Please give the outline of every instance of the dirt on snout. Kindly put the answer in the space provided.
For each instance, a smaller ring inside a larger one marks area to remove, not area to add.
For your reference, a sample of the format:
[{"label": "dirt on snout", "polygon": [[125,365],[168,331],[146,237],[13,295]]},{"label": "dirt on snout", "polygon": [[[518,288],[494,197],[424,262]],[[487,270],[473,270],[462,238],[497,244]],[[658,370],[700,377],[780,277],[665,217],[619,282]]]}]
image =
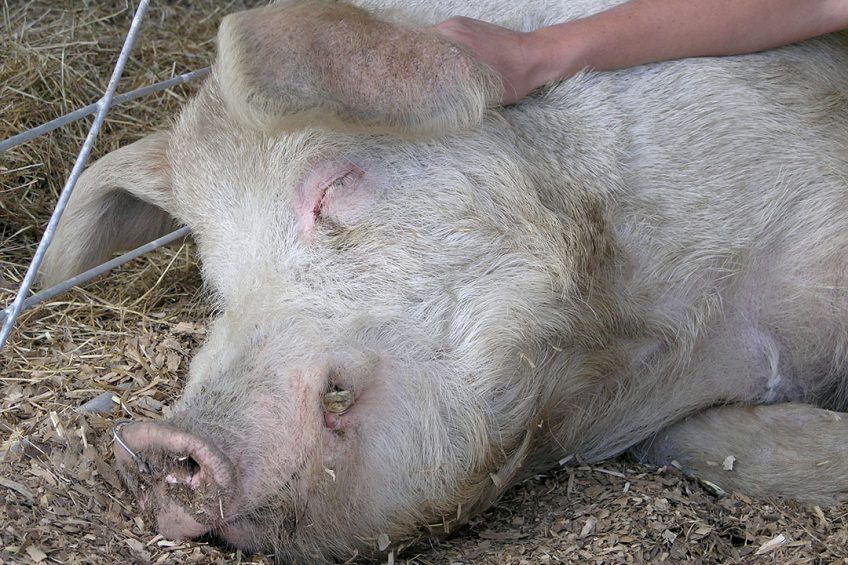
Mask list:
[{"label": "dirt on snout", "polygon": [[[179,542],[162,538],[118,478],[111,452],[113,426],[122,419],[167,417],[169,405],[179,396],[189,361],[204,337],[208,310],[191,243],[185,243],[142,258],[96,282],[74,290],[25,313],[0,360],[0,563],[273,563],[272,555],[247,555],[211,544],[210,540]],[[719,496],[673,469],[643,467],[625,458],[596,466],[570,463],[516,487],[494,507],[442,542],[424,538],[401,552],[384,552],[384,562],[426,564],[667,563],[848,563],[848,505],[812,509],[792,502],[751,499],[740,495]],[[131,5],[122,1],[39,0],[2,3],[0,22],[0,140],[98,99],[107,81],[131,17]],[[90,122],[83,120],[0,155],[0,301],[7,304],[20,281]],[[223,13],[266,3],[264,1],[153,2],[119,90],[125,91],[204,66],[213,58],[213,36]],[[111,111],[92,158],[166,125],[194,89],[194,84],[151,96]]]}]

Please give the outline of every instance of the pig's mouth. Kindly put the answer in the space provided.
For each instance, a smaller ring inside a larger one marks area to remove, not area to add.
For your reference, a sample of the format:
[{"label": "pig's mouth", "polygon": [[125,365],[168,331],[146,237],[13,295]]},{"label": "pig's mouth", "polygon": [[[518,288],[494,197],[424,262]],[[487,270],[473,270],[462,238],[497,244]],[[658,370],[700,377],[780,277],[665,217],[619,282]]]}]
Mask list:
[{"label": "pig's mouth", "polygon": [[222,534],[226,538],[226,533],[240,512],[240,491],[236,468],[227,456],[211,442],[198,435],[183,431],[165,423],[157,422],[124,423],[117,425],[114,432],[114,451],[118,466],[126,483],[138,496],[143,510],[156,525],[160,534],[170,539],[182,539],[198,537],[210,533]]}]

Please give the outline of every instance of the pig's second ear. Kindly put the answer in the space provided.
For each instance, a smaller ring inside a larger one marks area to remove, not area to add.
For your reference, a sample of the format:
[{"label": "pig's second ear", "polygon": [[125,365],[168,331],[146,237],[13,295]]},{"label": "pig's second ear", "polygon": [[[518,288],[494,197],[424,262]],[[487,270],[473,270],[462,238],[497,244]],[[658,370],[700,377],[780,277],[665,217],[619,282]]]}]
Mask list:
[{"label": "pig's second ear", "polygon": [[359,8],[328,0],[294,0],[229,15],[222,21],[218,36],[218,55],[214,72],[229,110],[251,127],[271,132],[312,124],[336,129],[417,136],[434,134],[471,126],[479,122],[486,108],[500,101],[503,89],[499,76],[465,51],[433,32],[378,20]]},{"label": "pig's second ear", "polygon": [[171,171],[167,155],[169,134],[161,132],[152,134],[130,145],[109,153],[93,164],[81,175],[42,264],[41,279],[43,285],[50,286],[108,260],[114,252],[133,248],[170,232],[178,225],[168,211],[174,209],[171,187]]}]

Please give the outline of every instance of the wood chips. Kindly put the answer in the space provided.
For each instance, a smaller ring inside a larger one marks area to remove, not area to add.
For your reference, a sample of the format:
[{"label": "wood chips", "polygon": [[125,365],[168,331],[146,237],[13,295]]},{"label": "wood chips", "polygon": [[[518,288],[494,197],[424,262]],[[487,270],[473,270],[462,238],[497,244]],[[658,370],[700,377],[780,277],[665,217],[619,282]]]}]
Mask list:
[{"label": "wood chips", "polygon": [[[192,353],[204,339],[207,311],[191,242],[141,258],[105,277],[24,313],[0,361],[0,563],[272,563],[272,555],[245,555],[201,541],[180,543],[158,537],[124,490],[113,468],[110,429],[121,418],[160,418],[178,395]],[[397,563],[515,564],[578,563],[848,563],[846,506],[810,509],[791,502],[753,500],[739,494],[718,498],[674,469],[645,468],[623,458],[598,468],[568,465],[516,487],[496,506],[446,541],[425,540],[388,559]],[[120,0],[9,1],[0,5],[0,140],[96,100],[105,86],[129,24],[132,6]],[[89,118],[0,155],[0,302],[10,302],[90,123]],[[118,91],[122,92],[204,66],[212,60],[215,26],[225,12],[264,3],[252,0],[175,2],[154,1]],[[196,84],[160,93],[111,111],[95,148],[94,158],[167,124]]]}]

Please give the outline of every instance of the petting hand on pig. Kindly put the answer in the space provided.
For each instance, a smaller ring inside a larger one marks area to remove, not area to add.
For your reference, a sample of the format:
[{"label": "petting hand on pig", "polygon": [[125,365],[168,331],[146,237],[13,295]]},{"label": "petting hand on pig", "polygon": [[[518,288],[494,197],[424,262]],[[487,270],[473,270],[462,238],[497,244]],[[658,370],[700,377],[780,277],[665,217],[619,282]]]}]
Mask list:
[{"label": "petting hand on pig", "polygon": [[451,41],[465,47],[500,75],[504,85],[503,105],[515,103],[540,86],[570,77],[583,69],[608,71],[660,61],[690,57],[735,55],[760,51],[799,41],[848,27],[848,3],[844,0],[820,0],[813,2],[799,2],[795,0],[633,0],[588,17],[528,32],[518,32],[493,24],[465,17],[455,17],[438,24],[435,29]]}]

